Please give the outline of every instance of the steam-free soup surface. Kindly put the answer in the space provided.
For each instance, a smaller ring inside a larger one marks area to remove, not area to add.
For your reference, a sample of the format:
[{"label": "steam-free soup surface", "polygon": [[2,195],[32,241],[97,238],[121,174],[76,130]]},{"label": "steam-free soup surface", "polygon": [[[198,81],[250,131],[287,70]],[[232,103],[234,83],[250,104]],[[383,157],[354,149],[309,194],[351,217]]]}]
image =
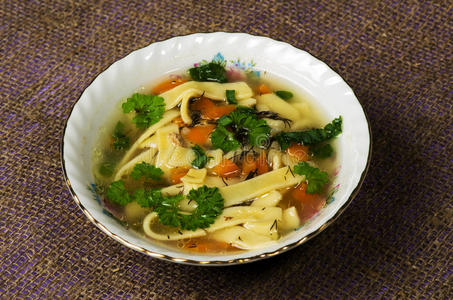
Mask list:
[{"label": "steam-free soup surface", "polygon": [[[180,73],[167,76],[121,101],[100,132],[98,142],[93,151],[94,173],[96,184],[106,210],[123,223],[154,242],[198,253],[226,253],[261,248],[271,245],[290,232],[298,229],[325,206],[335,170],[336,149],[334,139],[341,131],[341,117],[330,121],[318,111],[315,101],[305,100],[299,91],[275,77],[266,74],[261,78],[235,73],[232,77],[224,65],[211,62]],[[204,78],[207,69],[209,76]]]}]

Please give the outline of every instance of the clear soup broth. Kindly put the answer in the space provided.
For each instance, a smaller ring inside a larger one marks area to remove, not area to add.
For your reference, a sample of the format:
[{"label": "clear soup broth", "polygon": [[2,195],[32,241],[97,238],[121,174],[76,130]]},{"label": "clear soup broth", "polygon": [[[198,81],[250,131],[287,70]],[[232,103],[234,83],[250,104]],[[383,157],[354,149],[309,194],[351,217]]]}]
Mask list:
[{"label": "clear soup broth", "polygon": [[222,254],[266,247],[290,232],[298,229],[326,205],[337,166],[335,136],[341,133],[341,118],[328,121],[314,101],[310,101],[294,88],[277,77],[262,72],[260,78],[255,74],[227,68],[219,63],[211,62],[164,77],[119,102],[117,108],[100,131],[98,141],[93,150],[93,171],[98,192],[106,210],[122,223],[146,238],[166,246],[192,252]]}]

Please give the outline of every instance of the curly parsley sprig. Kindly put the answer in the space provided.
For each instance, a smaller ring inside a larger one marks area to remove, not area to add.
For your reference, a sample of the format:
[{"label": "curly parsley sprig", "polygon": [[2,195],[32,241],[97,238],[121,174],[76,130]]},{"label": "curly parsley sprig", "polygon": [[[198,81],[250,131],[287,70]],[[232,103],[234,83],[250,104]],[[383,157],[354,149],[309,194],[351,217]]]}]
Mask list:
[{"label": "curly parsley sprig", "polygon": [[199,228],[208,228],[222,212],[224,207],[224,200],[217,187],[210,188],[205,185],[197,189],[192,189],[187,196],[189,200],[197,202],[197,208],[190,214],[184,214],[179,211],[179,202],[184,199],[184,195],[166,196],[162,194],[160,189],[138,189],[132,194],[127,191],[123,181],[119,180],[111,183],[107,191],[106,195],[109,200],[123,206],[135,200],[141,207],[152,207],[158,215],[160,223],[167,226],[176,227],[185,230],[195,230]]},{"label": "curly parsley sprig", "polygon": [[163,115],[165,111],[165,107],[164,98],[157,96],[134,93],[126,102],[122,104],[122,109],[124,113],[129,113],[135,110],[136,114],[133,120],[134,124],[135,122],[137,128],[141,128],[142,129],[146,128],[162,119]]},{"label": "curly parsley sprig", "polygon": [[305,179],[307,182],[307,193],[312,194],[316,193],[318,194],[322,193],[322,191],[325,185],[329,180],[328,177],[328,173],[320,170],[320,169],[311,166],[306,162],[300,162],[294,166],[294,173],[301,175],[305,175]]},{"label": "curly parsley sprig", "polygon": [[146,179],[159,180],[161,180],[164,173],[161,169],[145,162],[141,162],[143,163],[136,164],[133,169],[130,175],[133,179],[138,180],[143,177]]},{"label": "curly parsley sprig", "polygon": [[304,131],[292,132],[282,132],[278,134],[274,137],[279,144],[282,150],[284,150],[289,147],[293,143],[299,143],[303,145],[312,145],[320,143],[326,141],[339,135],[342,131],[342,116],[336,118],[330,123],[323,128]]},{"label": "curly parsley sprig", "polygon": [[[234,150],[240,146],[240,144],[244,145],[249,144],[253,146],[262,147],[268,144],[270,136],[270,129],[265,120],[259,119],[255,110],[247,107],[238,106],[235,110],[227,115],[221,117],[218,121],[218,126],[211,136],[211,141],[214,147],[222,149],[224,151],[229,151]],[[228,126],[232,131],[226,130]]]}]

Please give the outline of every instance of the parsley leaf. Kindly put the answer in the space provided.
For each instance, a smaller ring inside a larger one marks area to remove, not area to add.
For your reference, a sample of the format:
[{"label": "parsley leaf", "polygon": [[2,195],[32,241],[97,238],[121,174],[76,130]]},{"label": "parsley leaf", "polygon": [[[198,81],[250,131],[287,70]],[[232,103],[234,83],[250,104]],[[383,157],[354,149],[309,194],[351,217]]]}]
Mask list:
[{"label": "parsley leaf", "polygon": [[294,172],[300,175],[304,175],[307,182],[307,188],[306,192],[310,194],[314,194],[315,193],[320,194],[324,186],[328,181],[328,173],[320,170],[320,169],[311,166],[306,162],[301,162],[294,166]]},{"label": "parsley leaf", "polygon": [[224,201],[217,187],[210,188],[205,185],[195,190],[196,189],[192,189],[187,196],[188,200],[196,201],[198,205],[196,209],[190,214],[180,214],[178,204],[183,199],[183,195],[179,195],[167,197],[162,197],[160,203],[155,207],[154,211],[158,214],[160,223],[169,226],[178,227],[184,230],[195,230],[199,228],[204,228],[209,227],[222,212],[224,207]]},{"label": "parsley leaf", "polygon": [[181,222],[180,218],[181,214],[178,213],[179,210],[178,205],[181,200],[183,200],[183,195],[177,195],[175,196],[162,197],[160,203],[155,207],[154,211],[158,214],[160,223],[169,226],[177,227],[181,227]]},{"label": "parsley leaf", "polygon": [[[266,145],[269,141],[270,133],[270,129],[265,120],[258,119],[256,111],[248,107],[238,106],[234,111],[227,115],[221,117],[218,121],[218,126],[211,136],[211,140],[214,147],[219,148],[225,151],[230,151],[239,147],[239,143],[244,145],[249,144],[253,146],[262,147]],[[233,134],[224,128],[229,125],[233,130]]]},{"label": "parsley leaf", "polygon": [[228,103],[231,104],[236,104],[238,103],[235,96],[235,90],[226,90],[226,98]]},{"label": "parsley leaf", "polygon": [[216,129],[211,135],[211,141],[212,143],[214,148],[219,148],[223,150],[225,152],[231,151],[237,149],[240,145],[240,144],[234,137],[233,133],[229,131],[223,126],[219,123]]},{"label": "parsley leaf", "polygon": [[218,187],[212,187],[210,188],[205,185],[195,190],[196,189],[192,189],[187,196],[188,200],[196,201],[198,205],[194,212],[190,215],[181,215],[181,229],[194,230],[198,228],[206,228],[213,224],[215,220],[222,212],[224,208],[224,200],[219,191]]},{"label": "parsley leaf", "polygon": [[281,90],[273,92],[279,97],[284,100],[288,100],[292,98],[293,96],[292,92]]},{"label": "parsley leaf", "polygon": [[132,201],[132,200],[128,192],[125,188],[124,183],[122,180],[118,180],[120,181],[115,181],[111,183],[107,190],[106,195],[108,199],[112,202],[123,206]]},{"label": "parsley leaf", "polygon": [[126,149],[129,148],[129,137],[127,137],[125,133],[124,125],[123,123],[119,121],[115,126],[112,136],[114,139],[113,145],[116,150]]},{"label": "parsley leaf", "polygon": [[199,169],[203,168],[207,163],[209,159],[206,155],[202,148],[198,145],[196,145],[193,147],[192,148],[195,153],[196,157],[191,163],[194,168]]},{"label": "parsley leaf", "polygon": [[198,81],[209,81],[223,83],[227,83],[226,72],[225,67],[221,64],[217,62],[212,62],[195,67],[189,69],[189,73],[193,80]]},{"label": "parsley leaf", "polygon": [[122,108],[124,113],[128,113],[134,111],[136,112],[136,116],[133,118],[133,122],[136,124],[137,128],[146,128],[153,124],[157,123],[161,119],[165,111],[165,107],[164,98],[157,96],[134,93],[132,97],[128,98],[126,102],[122,104]]},{"label": "parsley leaf", "polygon": [[284,150],[289,147],[293,143],[300,143],[304,145],[310,145],[317,144],[330,139],[336,136],[342,132],[342,117],[340,116],[327,125],[322,129],[314,129],[305,131],[293,132],[282,132],[278,134],[274,137],[276,141],[280,144],[280,147]]},{"label": "parsley leaf", "polygon": [[318,146],[314,146],[310,147],[310,151],[312,152],[315,157],[322,158],[327,158],[332,156],[334,150],[330,144],[324,144],[326,145]]},{"label": "parsley leaf", "polygon": [[120,180],[111,183],[107,191],[107,198],[113,202],[123,206],[130,202],[135,200],[141,207],[153,207],[159,218],[159,222],[164,225],[180,228],[184,230],[195,230],[199,228],[204,228],[209,227],[222,212],[224,208],[224,200],[217,187],[210,188],[205,185],[197,189],[192,189],[187,196],[189,200],[197,202],[197,208],[190,214],[183,214],[179,212],[179,202],[184,199],[184,195],[167,196],[163,196],[160,189],[137,189],[131,196],[124,186],[124,182]]},{"label": "parsley leaf", "polygon": [[138,180],[142,177],[147,178],[145,179],[161,180],[162,177],[164,173],[161,169],[149,164],[145,162],[141,162],[143,163],[136,164],[133,169],[130,175],[133,179]]}]

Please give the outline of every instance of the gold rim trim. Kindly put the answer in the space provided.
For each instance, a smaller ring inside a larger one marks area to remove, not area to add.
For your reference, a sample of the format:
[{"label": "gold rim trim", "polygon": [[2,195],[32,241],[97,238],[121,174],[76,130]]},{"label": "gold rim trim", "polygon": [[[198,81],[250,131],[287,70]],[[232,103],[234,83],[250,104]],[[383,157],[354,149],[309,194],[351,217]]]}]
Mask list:
[{"label": "gold rim trim", "polygon": [[[242,264],[253,262],[274,256],[290,250],[308,241],[320,233],[333,223],[346,209],[357,195],[362,185],[369,168],[372,154],[372,134],[369,119],[364,109],[362,104],[356,96],[356,98],[362,108],[364,114],[367,122],[369,136],[370,140],[366,165],[361,175],[359,182],[347,200],[338,210],[333,216],[313,232],[301,238],[297,241],[287,245],[283,246],[275,251],[263,253],[252,257],[247,257],[224,261],[212,260],[214,261],[201,261],[181,258],[177,258],[167,255],[151,251],[132,243],[107,229],[102,223],[95,219],[87,209],[83,206],[75,192],[67,175],[64,157],[64,138],[66,134],[67,125],[75,107],[80,100],[80,95],[77,100],[72,106],[69,114],[65,121],[62,137],[60,141],[60,161],[63,172],[64,180],[75,202],[91,222],[107,235],[124,245],[132,249],[152,257],[167,261],[185,264],[201,266],[218,266]],[[336,74],[340,76],[334,71],[326,63],[309,53],[313,57],[323,63]],[[96,78],[110,67],[110,66],[98,74],[90,83],[87,87],[88,88]],[[352,91],[355,97],[355,94],[344,79],[340,77]],[[85,88],[81,95],[87,89]]]}]

